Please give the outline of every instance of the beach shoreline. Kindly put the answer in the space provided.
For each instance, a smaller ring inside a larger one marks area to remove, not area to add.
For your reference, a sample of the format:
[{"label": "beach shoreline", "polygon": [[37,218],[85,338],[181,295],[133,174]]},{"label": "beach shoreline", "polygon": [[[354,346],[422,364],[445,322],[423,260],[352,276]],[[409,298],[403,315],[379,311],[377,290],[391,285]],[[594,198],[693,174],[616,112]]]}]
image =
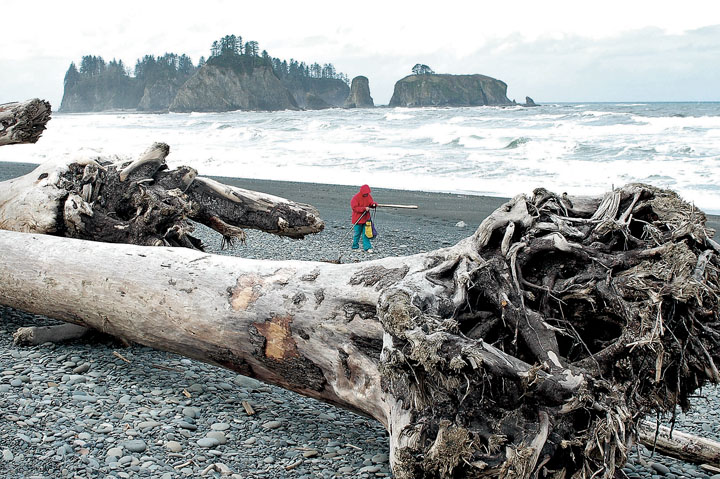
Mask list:
[{"label": "beach shoreline", "polygon": [[[418,210],[379,209],[382,220],[387,213],[388,224],[397,219],[401,221],[411,220],[422,221],[430,218],[437,221],[455,224],[462,221],[470,228],[475,228],[489,215],[512,196],[519,194],[531,194],[532,192],[514,191],[508,190],[509,197],[500,197],[452,193],[429,192],[381,188],[374,188],[371,179],[367,179],[376,201],[380,203],[418,205]],[[346,215],[349,219],[349,200],[357,191],[360,185],[354,186],[314,183],[215,176],[209,177],[230,185],[261,192],[312,205],[320,210],[321,218]],[[33,170],[38,165],[27,163],[0,162],[0,181],[26,174]],[[706,214],[708,226],[720,232],[720,215]]]}]

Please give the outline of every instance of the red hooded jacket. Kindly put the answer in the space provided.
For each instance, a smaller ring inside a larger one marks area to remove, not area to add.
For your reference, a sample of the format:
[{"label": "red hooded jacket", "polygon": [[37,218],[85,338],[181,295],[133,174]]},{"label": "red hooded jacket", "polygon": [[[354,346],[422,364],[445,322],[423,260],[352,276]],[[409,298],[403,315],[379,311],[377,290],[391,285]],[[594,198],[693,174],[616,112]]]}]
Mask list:
[{"label": "red hooded jacket", "polygon": [[370,212],[365,210],[366,207],[375,207],[376,205],[370,193],[371,191],[369,185],[362,185],[358,193],[353,196],[350,203],[352,211],[352,218],[351,220],[353,224],[363,224],[370,220]]}]

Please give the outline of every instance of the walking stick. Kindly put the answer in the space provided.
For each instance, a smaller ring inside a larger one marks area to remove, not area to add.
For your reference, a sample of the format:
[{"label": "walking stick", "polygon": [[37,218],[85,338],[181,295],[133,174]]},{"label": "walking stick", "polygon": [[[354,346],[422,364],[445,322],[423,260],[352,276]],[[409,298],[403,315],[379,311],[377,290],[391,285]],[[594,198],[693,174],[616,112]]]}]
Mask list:
[{"label": "walking stick", "polygon": [[393,208],[410,209],[418,209],[418,205],[412,205],[392,204],[377,204],[377,207]]}]

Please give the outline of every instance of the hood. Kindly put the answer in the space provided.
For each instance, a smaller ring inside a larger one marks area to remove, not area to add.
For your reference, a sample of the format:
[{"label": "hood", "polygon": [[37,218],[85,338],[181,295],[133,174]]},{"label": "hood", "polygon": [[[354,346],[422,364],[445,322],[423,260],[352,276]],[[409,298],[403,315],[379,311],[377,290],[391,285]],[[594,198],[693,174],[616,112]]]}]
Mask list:
[{"label": "hood", "polygon": [[365,194],[369,194],[371,191],[370,187],[367,185],[362,185],[359,192],[364,195]]}]

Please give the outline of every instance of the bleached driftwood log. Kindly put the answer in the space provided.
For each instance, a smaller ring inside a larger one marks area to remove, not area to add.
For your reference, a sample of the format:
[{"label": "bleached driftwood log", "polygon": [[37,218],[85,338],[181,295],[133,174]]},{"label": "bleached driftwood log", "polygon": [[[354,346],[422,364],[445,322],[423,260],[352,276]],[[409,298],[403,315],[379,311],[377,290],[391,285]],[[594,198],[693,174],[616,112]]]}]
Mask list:
[{"label": "bleached driftwood log", "polygon": [[643,185],[629,185],[600,198],[568,198],[537,189],[532,197],[518,196],[492,214],[472,236],[454,246],[424,254],[345,265],[290,261],[255,261],[177,249],[114,245],[0,231],[0,303],[91,327],[128,340],[193,357],[377,418],[389,430],[392,469],[396,477],[610,478],[624,462],[636,434],[636,420],[650,413],[688,407],[688,395],[708,381],[717,382],[720,357],[720,328],[717,314],[720,289],[718,247],[704,226],[704,215],[670,192]]},{"label": "bleached driftwood log", "polygon": [[246,238],[242,228],[256,228],[270,233],[297,238],[321,231],[325,226],[314,207],[261,193],[228,186],[207,178],[199,177],[194,169],[187,167],[168,170],[165,162],[170,146],[156,142],[135,161],[112,160],[107,158],[88,158],[44,164],[25,176],[0,183],[0,229],[47,234],[118,243],[181,246],[201,248],[200,242],[190,234],[194,229],[188,219],[202,223],[220,232],[227,241]]},{"label": "bleached driftwood log", "polygon": [[51,107],[49,102],[37,99],[34,99],[23,102],[17,102],[0,104],[0,146],[22,143],[35,143],[39,138],[46,127],[46,123],[50,120],[51,114]]},{"label": "bleached driftwood log", "polygon": [[720,467],[720,442],[692,435],[647,421],[642,421],[637,426],[638,440],[651,451],[666,455],[685,461],[701,464],[710,464],[716,467]]}]

